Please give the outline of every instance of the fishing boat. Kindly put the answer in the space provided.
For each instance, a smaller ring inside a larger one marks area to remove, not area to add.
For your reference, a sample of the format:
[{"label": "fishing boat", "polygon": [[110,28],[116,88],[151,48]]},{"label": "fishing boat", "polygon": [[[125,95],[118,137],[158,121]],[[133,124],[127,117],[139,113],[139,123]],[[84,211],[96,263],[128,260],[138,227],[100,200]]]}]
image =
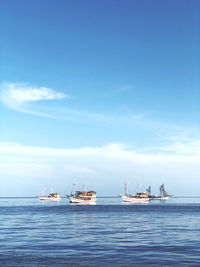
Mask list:
[{"label": "fishing boat", "polygon": [[41,200],[55,201],[59,201],[61,199],[61,195],[58,193],[52,193],[52,191],[49,195],[45,195],[44,190],[43,188],[42,193],[40,196],[37,197]]},{"label": "fishing boat", "polygon": [[160,194],[158,195],[152,195],[151,190],[151,186],[149,186],[146,190],[148,197],[151,200],[167,200],[172,196],[168,194],[164,186],[164,184],[162,184],[159,188]]},{"label": "fishing boat", "polygon": [[139,192],[139,185],[138,188],[136,195],[132,195],[128,193],[127,183],[125,181],[125,194],[121,194],[120,196],[124,203],[125,202],[139,202],[137,203],[144,202],[148,202],[149,200],[148,196],[146,192]]},{"label": "fishing boat", "polygon": [[86,189],[86,185],[84,191],[77,191],[76,188],[76,184],[74,184],[74,193],[69,194],[71,195],[66,195],[69,199],[70,203],[77,204],[96,204],[96,192],[92,190],[88,191]]}]

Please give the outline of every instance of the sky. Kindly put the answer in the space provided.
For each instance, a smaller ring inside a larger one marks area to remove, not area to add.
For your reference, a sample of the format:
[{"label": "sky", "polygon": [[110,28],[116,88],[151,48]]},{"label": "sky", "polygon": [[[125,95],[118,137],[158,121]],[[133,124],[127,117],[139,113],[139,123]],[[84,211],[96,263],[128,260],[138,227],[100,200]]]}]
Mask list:
[{"label": "sky", "polygon": [[75,181],[80,188],[86,183],[88,188],[96,190],[98,196],[116,196],[124,191],[124,179],[128,181],[129,193],[136,193],[137,183],[143,191],[151,184],[153,193],[158,194],[158,188],[163,182],[168,192],[176,196],[200,196],[200,47],[200,2],[196,0],[139,0],[95,0],[70,0],[48,1],[2,0],[0,4],[0,181],[0,196],[36,196],[44,186],[48,190],[52,189],[64,195],[72,191],[72,185]]}]

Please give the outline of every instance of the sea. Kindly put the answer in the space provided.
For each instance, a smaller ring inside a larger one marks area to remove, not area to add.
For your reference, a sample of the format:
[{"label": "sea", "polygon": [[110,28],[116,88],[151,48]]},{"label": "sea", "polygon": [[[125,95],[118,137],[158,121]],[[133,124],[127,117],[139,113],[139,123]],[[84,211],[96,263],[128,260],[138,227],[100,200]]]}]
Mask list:
[{"label": "sea", "polygon": [[200,266],[200,198],[183,198],[175,197],[165,201],[155,200],[148,203],[127,204],[123,204],[120,198],[114,197],[97,198],[97,205],[75,205],[69,204],[67,198],[63,198],[58,202],[53,202],[41,201],[36,198],[0,198],[0,266],[117,266],[136,266],[140,267],[147,266]]}]

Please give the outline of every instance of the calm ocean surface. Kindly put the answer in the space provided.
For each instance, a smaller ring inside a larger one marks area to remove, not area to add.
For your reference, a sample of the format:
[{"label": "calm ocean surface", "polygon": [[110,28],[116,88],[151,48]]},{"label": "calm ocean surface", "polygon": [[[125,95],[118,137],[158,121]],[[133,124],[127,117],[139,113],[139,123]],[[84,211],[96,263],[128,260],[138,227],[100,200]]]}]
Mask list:
[{"label": "calm ocean surface", "polygon": [[35,198],[0,198],[0,266],[121,266],[200,266],[200,198],[172,198],[165,202],[153,201],[147,204],[122,204],[120,198],[97,198],[97,205],[69,205],[68,201],[65,197],[59,202],[42,202]]}]

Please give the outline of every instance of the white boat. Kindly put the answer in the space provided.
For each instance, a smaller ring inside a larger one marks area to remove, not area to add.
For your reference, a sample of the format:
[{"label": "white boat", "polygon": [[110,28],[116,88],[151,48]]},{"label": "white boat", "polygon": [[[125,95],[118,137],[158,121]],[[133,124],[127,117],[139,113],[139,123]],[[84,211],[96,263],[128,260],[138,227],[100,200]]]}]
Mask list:
[{"label": "white boat", "polygon": [[138,192],[137,191],[136,195],[134,195],[128,194],[127,184],[125,181],[125,193],[124,195],[120,195],[120,196],[124,203],[125,202],[130,202],[141,203],[145,203],[149,201],[149,200],[148,196],[146,192],[139,192],[139,189]]},{"label": "white boat", "polygon": [[70,203],[79,204],[96,204],[96,192],[91,190],[92,191],[88,191],[87,192],[86,187],[84,191],[77,191],[76,188],[76,184],[74,184],[74,193],[70,194],[71,195],[66,195],[69,199]]},{"label": "white boat", "polygon": [[135,195],[129,195],[131,194],[127,195],[121,195],[121,197],[124,203],[125,202],[136,202],[140,203],[143,202],[147,202],[150,200],[145,196],[140,194],[144,194],[146,192],[140,192],[142,193],[138,193]]},{"label": "white boat", "polygon": [[45,195],[45,192],[44,187],[40,196],[37,197],[41,200],[54,201],[59,201],[61,199],[61,195],[58,193],[52,193],[52,191],[49,195]]},{"label": "white boat", "polygon": [[59,201],[61,199],[61,195],[57,193],[51,193],[47,196],[39,196],[39,199],[42,200],[55,201]]},{"label": "white boat", "polygon": [[[68,196],[68,197],[70,201],[70,203],[86,204],[96,204],[96,196],[95,192],[92,192],[92,193],[88,191],[89,192],[85,192],[77,193],[74,195]],[[86,194],[88,195],[83,195]]]}]

